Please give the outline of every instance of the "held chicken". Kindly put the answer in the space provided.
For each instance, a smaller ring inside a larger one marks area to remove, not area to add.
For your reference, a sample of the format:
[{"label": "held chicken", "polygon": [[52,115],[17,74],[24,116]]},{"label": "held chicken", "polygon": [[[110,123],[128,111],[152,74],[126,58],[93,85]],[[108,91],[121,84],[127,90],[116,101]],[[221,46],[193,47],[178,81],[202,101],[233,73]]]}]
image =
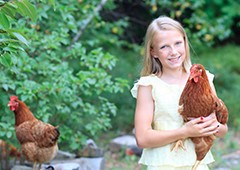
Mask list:
[{"label": "held chicken", "polygon": [[[180,97],[179,106],[179,112],[182,116],[185,122],[189,121],[189,118],[208,117],[211,113],[215,113],[217,118],[218,122],[222,124],[226,124],[228,120],[228,112],[227,108],[222,100],[218,98],[211,88],[205,68],[200,64],[194,64],[190,70],[190,75],[188,80]],[[197,159],[192,169],[192,170],[196,170],[197,166],[199,165],[201,161],[206,155],[211,148],[216,138],[213,134],[209,136],[201,137],[192,137],[191,139],[195,146],[195,150]],[[172,149],[175,150],[180,146],[185,149],[183,143],[184,139],[176,142]]]},{"label": "held chicken", "polygon": [[21,152],[26,159],[27,160],[34,163],[33,169],[36,170],[39,163],[38,170],[41,168],[41,164],[51,161],[55,156],[58,150],[58,146],[57,142],[60,134],[58,128],[51,125],[43,122],[35,118],[31,111],[29,109],[24,102],[20,101],[17,96],[11,96],[8,105],[11,111],[13,111],[15,115],[15,128],[16,136],[21,146]]}]

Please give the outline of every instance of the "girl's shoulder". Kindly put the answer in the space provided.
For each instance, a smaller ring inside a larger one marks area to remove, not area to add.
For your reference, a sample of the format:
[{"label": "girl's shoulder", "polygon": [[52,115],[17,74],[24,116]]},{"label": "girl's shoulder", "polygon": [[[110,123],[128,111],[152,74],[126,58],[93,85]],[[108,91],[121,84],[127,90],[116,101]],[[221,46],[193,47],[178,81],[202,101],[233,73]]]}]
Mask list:
[{"label": "girl's shoulder", "polygon": [[143,83],[144,85],[144,83],[148,84],[152,83],[158,79],[158,77],[154,74],[150,74],[152,75],[144,76],[140,77],[135,83]]},{"label": "girl's shoulder", "polygon": [[152,74],[151,75],[145,76],[140,77],[139,79],[135,81],[133,88],[132,87],[131,92],[132,96],[136,98],[139,85],[140,86],[154,86],[155,83],[156,85],[158,77],[156,75]]}]

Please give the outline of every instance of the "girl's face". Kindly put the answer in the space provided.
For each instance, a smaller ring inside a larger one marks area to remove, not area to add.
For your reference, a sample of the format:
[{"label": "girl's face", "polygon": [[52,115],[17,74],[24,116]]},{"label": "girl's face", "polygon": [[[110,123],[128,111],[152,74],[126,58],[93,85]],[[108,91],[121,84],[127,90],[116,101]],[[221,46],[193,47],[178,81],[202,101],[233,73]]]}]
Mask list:
[{"label": "girl's face", "polygon": [[186,54],[185,53],[185,44],[183,36],[179,31],[175,30],[163,30],[165,31],[160,31],[156,33],[153,39],[153,45],[150,52],[151,52],[151,56],[159,59],[162,64],[163,68],[163,70],[170,69],[175,69],[182,68],[183,62],[185,59]]}]

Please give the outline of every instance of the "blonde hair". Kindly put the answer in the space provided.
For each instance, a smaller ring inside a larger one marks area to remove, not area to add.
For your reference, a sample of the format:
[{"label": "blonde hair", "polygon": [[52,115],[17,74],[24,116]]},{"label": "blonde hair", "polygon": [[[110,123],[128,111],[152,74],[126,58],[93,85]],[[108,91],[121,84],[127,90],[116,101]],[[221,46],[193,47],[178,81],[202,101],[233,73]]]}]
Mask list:
[{"label": "blonde hair", "polygon": [[152,21],[150,25],[148,27],[145,38],[145,52],[143,64],[143,68],[141,72],[141,76],[146,76],[152,74],[157,74],[162,73],[162,65],[159,59],[152,57],[150,51],[153,44],[153,38],[155,34],[162,30],[175,30],[179,31],[182,35],[184,39],[185,51],[186,57],[183,63],[183,67],[184,71],[188,71],[191,65],[190,52],[188,39],[186,33],[184,29],[180,23],[168,17],[164,16],[160,16]]}]

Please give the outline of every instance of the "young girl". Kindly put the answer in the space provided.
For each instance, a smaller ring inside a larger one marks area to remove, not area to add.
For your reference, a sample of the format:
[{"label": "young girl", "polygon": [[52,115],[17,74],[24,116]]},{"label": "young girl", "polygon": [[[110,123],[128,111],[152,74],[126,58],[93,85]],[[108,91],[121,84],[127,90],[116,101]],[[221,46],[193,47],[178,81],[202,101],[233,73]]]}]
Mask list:
[{"label": "young girl", "polygon": [[[190,55],[188,40],[186,33],[180,23],[168,17],[162,16],[152,21],[148,28],[145,39],[145,51],[144,66],[142,70],[141,77],[131,90],[132,95],[137,98],[135,117],[135,132],[137,143],[140,148],[144,148],[139,163],[147,165],[148,170],[191,170],[196,160],[196,156],[193,144],[189,137],[207,136],[213,134],[219,137],[223,137],[227,131],[227,125],[218,122],[214,113],[207,117],[193,119],[184,125],[182,118],[178,112],[178,103],[181,94],[189,75],[189,70],[191,66]],[[208,164],[214,161],[212,154],[209,152],[198,167],[198,170],[208,170]],[[184,143],[186,150],[180,148],[176,151],[171,150],[173,143],[180,139],[187,139]],[[214,91],[213,79],[213,75],[208,72],[208,77]]]}]

